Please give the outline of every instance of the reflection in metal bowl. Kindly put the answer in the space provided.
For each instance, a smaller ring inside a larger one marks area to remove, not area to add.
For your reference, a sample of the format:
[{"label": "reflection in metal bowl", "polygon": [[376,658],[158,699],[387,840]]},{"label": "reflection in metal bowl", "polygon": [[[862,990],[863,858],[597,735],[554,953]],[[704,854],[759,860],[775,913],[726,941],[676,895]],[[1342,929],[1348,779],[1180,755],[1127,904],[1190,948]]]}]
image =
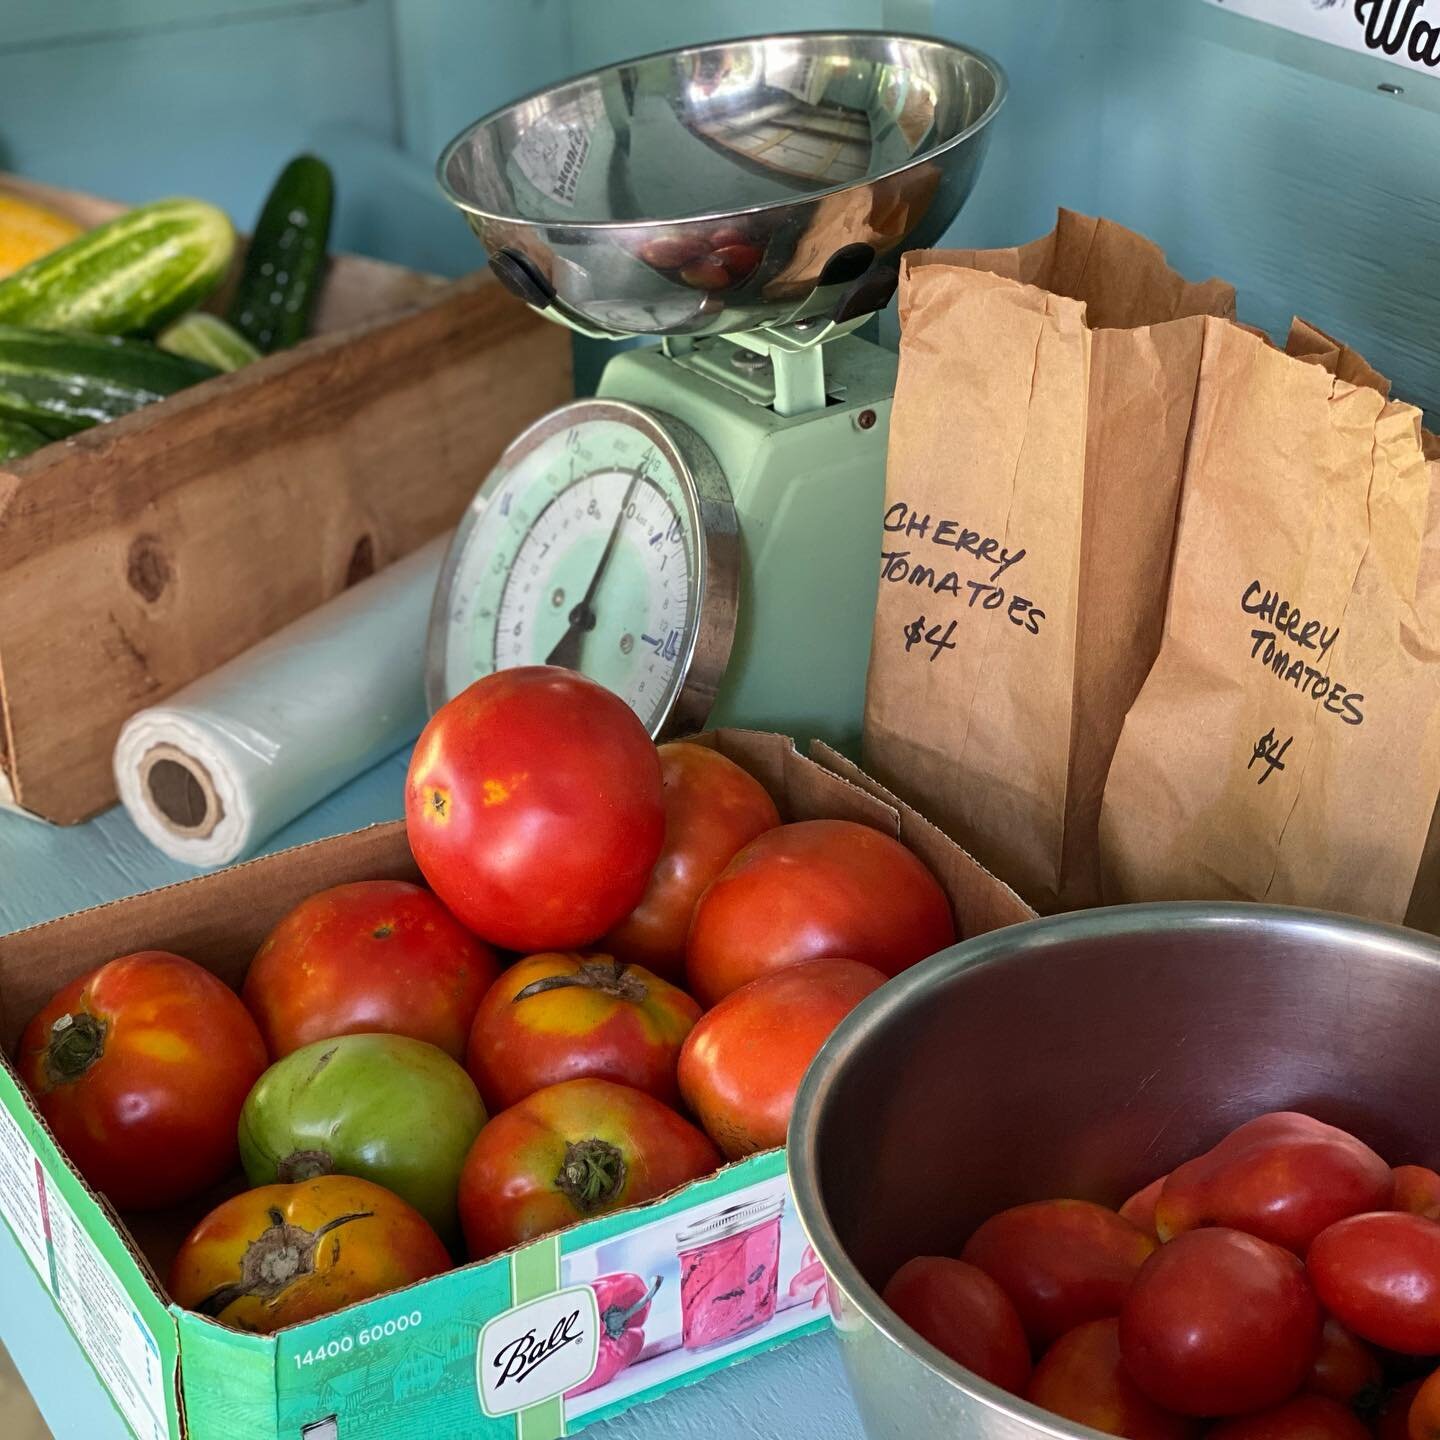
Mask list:
[{"label": "reflection in metal bowl", "polygon": [[[967,199],[981,163],[989,125],[1005,97],[1005,76],[985,55],[937,40],[852,31],[740,40],[645,57],[579,77],[494,112],[462,132],[440,156],[439,181],[492,255],[505,251],[532,298],[578,328],[638,334],[735,332],[786,323],[833,307],[840,284],[907,244],[933,245]],[[838,251],[858,246],[838,265],[825,269]]]}]

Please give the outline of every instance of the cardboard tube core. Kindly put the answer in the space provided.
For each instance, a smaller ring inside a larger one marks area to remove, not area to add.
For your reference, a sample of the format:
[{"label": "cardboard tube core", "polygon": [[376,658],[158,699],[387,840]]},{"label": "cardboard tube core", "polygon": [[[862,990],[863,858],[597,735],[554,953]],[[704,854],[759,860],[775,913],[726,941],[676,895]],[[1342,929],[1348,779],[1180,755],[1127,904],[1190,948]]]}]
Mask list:
[{"label": "cardboard tube core", "polygon": [[150,749],[142,762],[142,790],[149,808],[162,825],[177,835],[204,838],[213,833],[222,818],[224,810],[209,772],[200,762],[171,745],[163,744]]}]

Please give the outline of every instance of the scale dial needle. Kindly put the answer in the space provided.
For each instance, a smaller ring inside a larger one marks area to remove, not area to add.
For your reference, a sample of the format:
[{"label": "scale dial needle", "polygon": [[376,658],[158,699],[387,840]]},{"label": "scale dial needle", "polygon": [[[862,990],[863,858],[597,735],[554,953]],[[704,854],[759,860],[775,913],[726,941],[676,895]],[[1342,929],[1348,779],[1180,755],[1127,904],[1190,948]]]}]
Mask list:
[{"label": "scale dial needle", "polygon": [[643,477],[643,471],[636,470],[621,501],[605,547],[583,597],[570,613],[567,629],[546,658],[547,664],[574,670],[579,668],[581,647],[584,635],[595,628],[597,621],[593,606],[594,598],[614,552],[629,505]]}]

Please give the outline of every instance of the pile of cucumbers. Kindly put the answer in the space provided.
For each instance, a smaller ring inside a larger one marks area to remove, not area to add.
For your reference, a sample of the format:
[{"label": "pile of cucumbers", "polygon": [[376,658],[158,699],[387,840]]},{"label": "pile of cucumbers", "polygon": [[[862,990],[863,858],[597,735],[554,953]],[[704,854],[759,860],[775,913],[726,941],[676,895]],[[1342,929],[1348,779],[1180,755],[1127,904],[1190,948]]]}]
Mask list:
[{"label": "pile of cucumbers", "polygon": [[287,164],[264,203],[225,317],[200,309],[229,273],[235,246],[234,228],[221,210],[197,199],[171,199],[140,206],[39,257],[0,281],[0,462],[28,453],[50,442],[167,397],[179,390],[304,339],[323,278],[334,196],[333,177],[324,162],[306,154]]}]

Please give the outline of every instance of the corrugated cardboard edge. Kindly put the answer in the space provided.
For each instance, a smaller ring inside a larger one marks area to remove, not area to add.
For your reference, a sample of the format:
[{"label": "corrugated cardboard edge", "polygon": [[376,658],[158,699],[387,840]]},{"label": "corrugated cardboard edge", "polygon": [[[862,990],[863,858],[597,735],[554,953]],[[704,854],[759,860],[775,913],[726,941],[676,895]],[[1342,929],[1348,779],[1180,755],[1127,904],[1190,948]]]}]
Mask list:
[{"label": "corrugated cardboard edge", "polygon": [[[26,1021],[60,985],[117,955],[144,948],[168,948],[189,956],[237,986],[256,948],[277,919],[306,895],[330,885],[361,878],[419,879],[401,820],[315,841],[154,890],[61,916],[0,938],[0,1066],[22,1095],[25,1091],[11,1060]],[[840,818],[869,825],[904,841],[934,870],[959,913],[966,937],[1034,917],[1034,911],[937,828],[837,752],[818,742],[804,756],[790,738],[766,732],[726,729],[690,738],[739,763],[771,792],[784,818]],[[122,1242],[142,1276],[179,1325],[186,1316],[170,1303],[157,1270],[129,1225],[68,1166]],[[640,1225],[646,1212],[673,1199],[680,1189],[633,1208]],[[177,1383],[182,1432],[185,1424],[183,1342]],[[509,1252],[455,1269],[478,1268],[509,1259]],[[759,1158],[749,1157],[715,1171],[716,1176]],[[228,1339],[234,1333],[215,1326]]]},{"label": "corrugated cardboard edge", "polygon": [[814,741],[810,751],[817,763],[891,807],[899,818],[898,838],[936,873],[951,896],[957,911],[957,927],[963,940],[1037,918],[1037,913],[1010,887],[993,874],[936,825],[863,772],[859,766],[820,741]]},{"label": "corrugated cardboard edge", "polygon": [[[61,916],[0,937],[0,1051],[12,1053],[25,1022],[59,986],[110,958],[145,949],[167,949],[194,959],[235,987],[274,921],[308,895],[330,885],[357,878],[418,880],[419,873],[409,849],[403,821],[391,821],[310,842],[220,870]],[[32,968],[46,972],[42,985],[20,984],[21,996],[46,991],[27,1014],[13,1015],[18,973]],[[251,897],[263,894],[264,904],[256,906]]]}]

